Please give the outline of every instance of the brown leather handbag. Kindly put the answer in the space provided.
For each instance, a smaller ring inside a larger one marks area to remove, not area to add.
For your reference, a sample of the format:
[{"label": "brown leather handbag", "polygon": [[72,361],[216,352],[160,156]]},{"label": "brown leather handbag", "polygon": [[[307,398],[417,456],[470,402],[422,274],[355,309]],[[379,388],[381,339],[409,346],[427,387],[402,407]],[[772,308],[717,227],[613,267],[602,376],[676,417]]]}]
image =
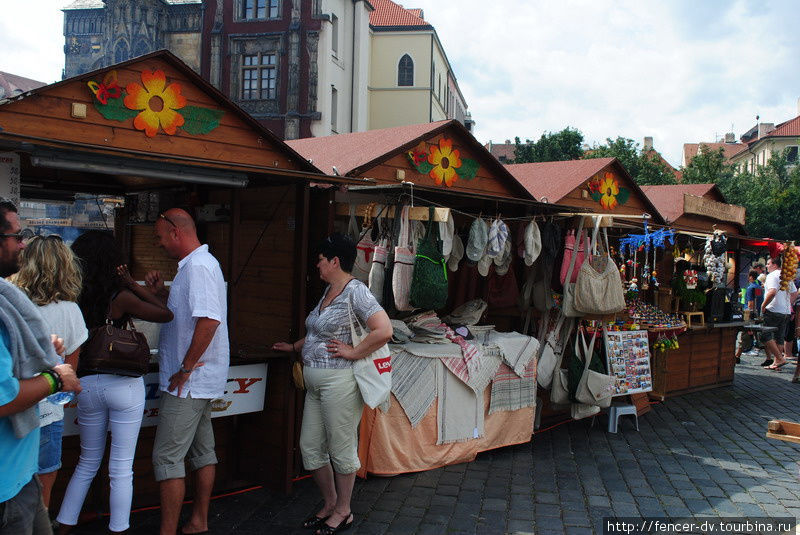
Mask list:
[{"label": "brown leather handbag", "polygon": [[119,328],[114,326],[110,317],[110,306],[106,320],[106,324],[91,329],[90,334],[79,359],[80,367],[84,372],[93,373],[104,373],[135,377],[140,377],[148,372],[150,357],[150,349],[145,335],[137,331],[129,318],[126,323],[128,328]]}]

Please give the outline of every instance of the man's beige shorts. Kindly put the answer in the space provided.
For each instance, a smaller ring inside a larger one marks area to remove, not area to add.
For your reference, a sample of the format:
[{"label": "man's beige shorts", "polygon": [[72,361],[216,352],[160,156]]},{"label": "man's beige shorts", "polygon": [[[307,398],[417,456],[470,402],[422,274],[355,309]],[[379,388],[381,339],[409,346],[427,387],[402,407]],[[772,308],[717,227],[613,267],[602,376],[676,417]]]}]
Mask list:
[{"label": "man's beige shorts", "polygon": [[159,481],[186,477],[184,460],[188,461],[191,470],[193,471],[208,465],[217,464],[217,459],[214,448],[215,444],[211,420],[211,399],[180,398],[166,392],[160,391],[159,419],[152,453],[155,479]]}]

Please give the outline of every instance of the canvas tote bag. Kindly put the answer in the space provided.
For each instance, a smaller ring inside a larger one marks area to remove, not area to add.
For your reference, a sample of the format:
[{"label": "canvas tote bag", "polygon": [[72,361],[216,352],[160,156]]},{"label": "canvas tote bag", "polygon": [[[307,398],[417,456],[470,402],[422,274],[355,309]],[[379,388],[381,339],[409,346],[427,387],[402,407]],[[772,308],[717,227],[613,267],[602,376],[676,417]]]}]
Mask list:
[{"label": "canvas tote bag", "polygon": [[556,364],[559,360],[557,353],[558,347],[558,339],[565,317],[559,313],[556,325],[552,331],[548,333],[547,328],[548,320],[547,315],[542,316],[539,336],[539,340],[545,340],[540,345],[537,367],[537,383],[544,388],[550,388]]},{"label": "canvas tote bag", "polygon": [[394,250],[394,263],[392,277],[392,287],[395,306],[398,311],[411,311],[413,308],[409,301],[411,282],[413,278],[415,255],[411,249],[409,243],[409,234],[410,230],[409,219],[409,206],[403,206],[401,213],[400,228],[398,240],[398,244]]},{"label": "canvas tote bag", "polygon": [[[600,254],[591,254],[580,268],[573,292],[575,310],[585,314],[604,315],[619,312],[625,308],[624,292],[621,283],[618,269],[610,255],[606,235],[606,249]],[[600,218],[596,220],[592,249],[596,249],[599,237],[597,232]]]},{"label": "canvas tote bag", "polygon": [[615,391],[616,379],[609,375],[594,371],[589,369],[593,355],[593,349],[598,330],[595,331],[591,339],[591,343],[587,345],[583,332],[583,328],[579,330],[575,340],[575,347],[576,355],[580,355],[579,341],[582,342],[583,357],[585,361],[583,373],[576,391],[576,399],[580,402],[589,405],[593,405],[603,408],[611,406],[612,396]]},{"label": "canvas tote bag", "polygon": [[571,277],[568,278],[568,267],[573,261],[579,270],[585,259],[588,243],[587,235],[579,229],[577,233],[571,230],[568,233],[565,239],[564,253],[561,265],[560,278],[562,286],[566,284],[567,280],[575,284],[577,277],[577,272],[573,271]]},{"label": "canvas tote bag", "polygon": [[361,239],[356,238],[357,242],[356,249],[356,256],[353,268],[351,274],[360,281],[366,284],[368,283],[369,275],[371,268],[374,252],[376,245],[372,238],[368,222],[369,215],[364,220],[364,225],[360,233]]},{"label": "canvas tote bag", "polygon": [[552,376],[551,392],[550,399],[553,404],[569,404],[568,370],[561,369],[564,354],[566,349],[566,345],[574,325],[574,319],[567,319],[565,326],[565,330],[559,340],[561,349],[557,354],[558,358]]},{"label": "canvas tote bag", "polygon": [[[370,355],[354,362],[353,367],[354,376],[365,404],[374,409],[386,403],[389,399],[391,388],[391,357],[388,345],[384,344]],[[357,346],[368,335],[368,331],[361,323],[352,308],[352,304],[348,300],[348,306],[350,318],[350,327],[353,347]]]}]

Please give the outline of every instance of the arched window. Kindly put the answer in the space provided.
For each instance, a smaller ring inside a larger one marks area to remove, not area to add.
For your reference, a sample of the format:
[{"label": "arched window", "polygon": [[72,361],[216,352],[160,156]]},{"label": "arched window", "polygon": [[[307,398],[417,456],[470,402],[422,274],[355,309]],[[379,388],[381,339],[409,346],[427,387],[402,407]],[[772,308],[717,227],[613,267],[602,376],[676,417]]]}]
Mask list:
[{"label": "arched window", "polygon": [[405,53],[400,60],[398,66],[398,86],[414,86],[413,76],[414,77],[413,69],[414,71],[413,61],[409,55]]},{"label": "arched window", "polygon": [[117,63],[123,62],[129,59],[130,56],[128,46],[126,42],[120,39],[115,46],[114,53],[114,62]]}]

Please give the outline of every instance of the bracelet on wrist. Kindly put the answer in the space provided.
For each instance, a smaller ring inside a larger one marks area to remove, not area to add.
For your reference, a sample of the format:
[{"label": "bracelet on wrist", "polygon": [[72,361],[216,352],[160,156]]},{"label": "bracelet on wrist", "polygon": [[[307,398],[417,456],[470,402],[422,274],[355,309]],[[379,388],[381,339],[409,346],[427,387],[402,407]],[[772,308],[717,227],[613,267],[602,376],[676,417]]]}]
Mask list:
[{"label": "bracelet on wrist", "polygon": [[40,375],[44,376],[47,381],[50,388],[50,395],[54,394],[60,391],[63,385],[60,378],[59,374],[54,370],[44,370]]}]

